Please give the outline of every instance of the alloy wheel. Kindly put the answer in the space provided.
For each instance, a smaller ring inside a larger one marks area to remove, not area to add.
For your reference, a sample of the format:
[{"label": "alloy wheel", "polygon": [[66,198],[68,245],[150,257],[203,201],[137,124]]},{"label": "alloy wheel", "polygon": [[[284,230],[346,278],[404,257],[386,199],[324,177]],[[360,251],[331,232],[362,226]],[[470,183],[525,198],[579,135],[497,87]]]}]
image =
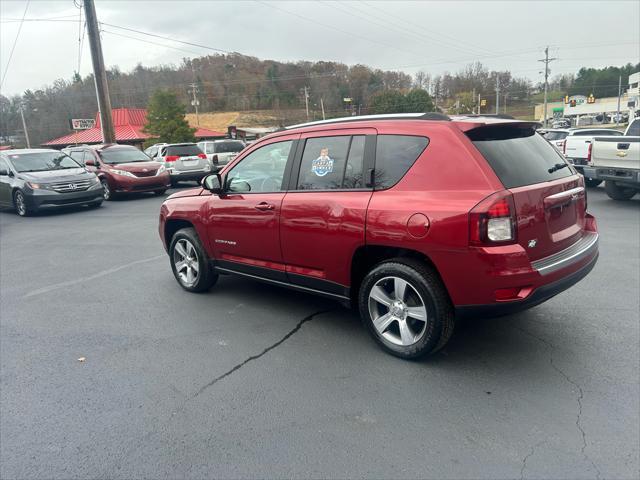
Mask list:
[{"label": "alloy wheel", "polygon": [[173,258],[176,273],[182,283],[187,287],[191,287],[197,282],[199,274],[199,265],[198,256],[195,247],[189,240],[182,238],[176,242],[174,247]]},{"label": "alloy wheel", "polygon": [[394,344],[405,347],[415,344],[422,338],[426,331],[428,317],[426,305],[416,288],[404,279],[394,276],[390,276],[381,279],[372,287],[369,293],[368,306],[373,326],[381,337]]},{"label": "alloy wheel", "polygon": [[103,189],[103,196],[105,200],[109,200],[111,196],[111,194],[109,186],[107,181],[105,180],[101,180],[101,182]]},{"label": "alloy wheel", "polygon": [[17,213],[21,216],[25,216],[27,212],[26,204],[25,201],[24,196],[21,192],[17,192],[15,195],[15,206]]}]

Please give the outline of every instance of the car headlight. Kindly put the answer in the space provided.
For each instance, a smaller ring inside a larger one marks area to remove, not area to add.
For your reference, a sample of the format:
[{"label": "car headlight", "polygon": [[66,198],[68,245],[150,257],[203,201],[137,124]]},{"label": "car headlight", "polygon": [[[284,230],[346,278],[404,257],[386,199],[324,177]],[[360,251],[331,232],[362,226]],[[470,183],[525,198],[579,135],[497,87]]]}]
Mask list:
[{"label": "car headlight", "polygon": [[132,173],[127,171],[116,169],[111,169],[110,172],[118,175],[132,177],[136,177]]},{"label": "car headlight", "polygon": [[35,190],[38,189],[45,188],[45,185],[40,184],[31,182],[26,182],[26,183],[30,188]]},{"label": "car headlight", "polygon": [[158,169],[156,173],[156,176],[161,174],[165,172],[166,170],[165,166],[163,165],[161,165]]}]

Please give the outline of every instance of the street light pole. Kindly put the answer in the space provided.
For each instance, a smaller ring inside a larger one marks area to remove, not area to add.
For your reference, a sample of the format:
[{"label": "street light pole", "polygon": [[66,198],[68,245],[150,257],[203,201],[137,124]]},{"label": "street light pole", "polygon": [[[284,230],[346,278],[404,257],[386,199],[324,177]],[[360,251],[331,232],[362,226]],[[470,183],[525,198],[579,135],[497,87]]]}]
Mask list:
[{"label": "street light pole", "polygon": [[112,117],[112,111],[102,50],[99,30],[95,8],[94,0],[84,0],[85,13],[87,28],[92,60],[98,105],[100,116],[103,142],[108,144],[116,142],[115,134]]},{"label": "street light pole", "polygon": [[26,145],[27,148],[31,148],[31,146],[27,128],[22,105],[21,104],[19,108],[22,122]]}]

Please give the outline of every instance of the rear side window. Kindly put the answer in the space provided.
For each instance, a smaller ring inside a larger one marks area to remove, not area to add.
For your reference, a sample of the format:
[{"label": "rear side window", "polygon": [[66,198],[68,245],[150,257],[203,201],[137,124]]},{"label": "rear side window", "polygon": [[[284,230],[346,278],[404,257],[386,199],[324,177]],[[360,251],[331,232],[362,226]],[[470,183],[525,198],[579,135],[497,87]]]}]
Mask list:
[{"label": "rear side window", "polygon": [[570,176],[574,173],[568,166],[557,170],[549,170],[558,164],[566,164],[564,158],[546,141],[535,133],[535,129],[530,127],[493,126],[480,128],[466,132],[469,138],[487,161],[506,188],[511,188],[540,183]]},{"label": "rear side window", "polygon": [[427,146],[429,141],[426,137],[398,135],[378,135],[377,138],[375,168],[375,189],[378,190],[389,188],[396,184],[406,173],[411,167]]},{"label": "rear side window", "polygon": [[196,156],[199,154],[203,153],[197,145],[194,144],[190,145],[179,145],[169,146],[165,147],[164,154],[166,156]]},{"label": "rear side window", "polygon": [[301,163],[297,186],[297,190],[322,190],[362,188],[362,174],[364,151],[365,135],[357,136],[340,136],[316,138],[311,138],[306,141]]}]

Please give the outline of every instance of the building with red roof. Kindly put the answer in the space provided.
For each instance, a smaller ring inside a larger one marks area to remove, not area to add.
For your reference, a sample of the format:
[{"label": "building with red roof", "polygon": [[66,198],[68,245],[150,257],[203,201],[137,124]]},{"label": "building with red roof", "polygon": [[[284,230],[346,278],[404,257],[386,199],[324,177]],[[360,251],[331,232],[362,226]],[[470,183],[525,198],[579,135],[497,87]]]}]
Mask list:
[{"label": "building with red roof", "polygon": [[[116,143],[134,145],[140,147],[147,140],[154,137],[143,131],[146,121],[147,113],[146,109],[118,108],[112,110],[112,114],[116,139]],[[85,130],[79,130],[61,137],[53,139],[43,144],[43,146],[58,148],[62,148],[69,145],[82,144],[99,144],[103,142],[99,113],[96,113],[96,127]],[[194,134],[198,141],[206,139],[224,138],[226,133],[218,132],[203,128],[198,128]]]}]

